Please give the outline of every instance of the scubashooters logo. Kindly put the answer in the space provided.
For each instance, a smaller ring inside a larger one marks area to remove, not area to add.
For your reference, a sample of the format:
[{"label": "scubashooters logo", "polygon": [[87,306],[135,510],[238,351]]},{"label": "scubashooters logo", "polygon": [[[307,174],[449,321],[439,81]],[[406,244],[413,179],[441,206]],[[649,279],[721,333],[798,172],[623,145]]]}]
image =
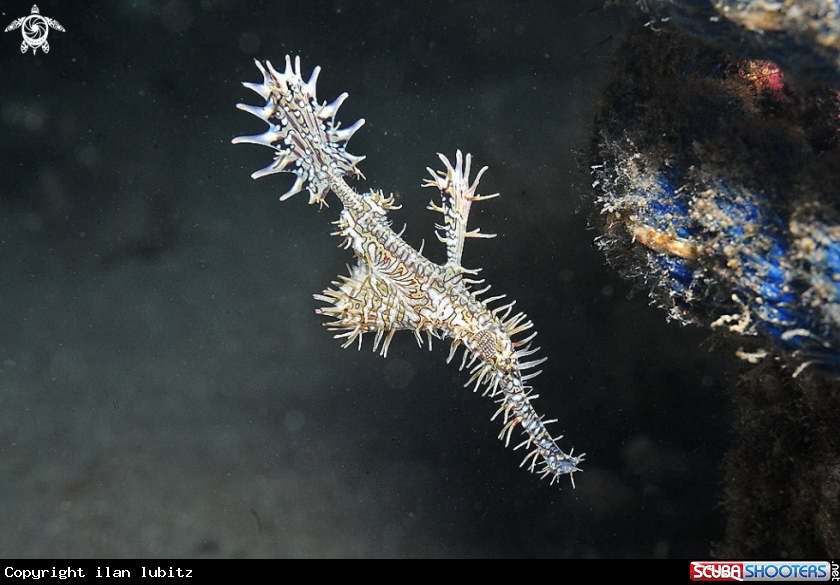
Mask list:
[{"label": "scubashooters logo", "polygon": [[14,21],[5,28],[4,32],[8,32],[20,28],[23,36],[23,41],[20,47],[21,53],[26,53],[29,48],[31,48],[34,56],[39,48],[46,54],[51,49],[47,40],[48,33],[50,28],[62,32],[66,31],[56,20],[40,15],[40,11],[37,5],[33,5],[30,16],[20,18]]},{"label": "scubashooters logo", "polygon": [[690,580],[695,581],[828,581],[832,578],[832,564],[827,561],[806,561],[798,562],[794,561],[784,562],[738,561],[718,562],[696,561],[691,563],[690,572]]}]

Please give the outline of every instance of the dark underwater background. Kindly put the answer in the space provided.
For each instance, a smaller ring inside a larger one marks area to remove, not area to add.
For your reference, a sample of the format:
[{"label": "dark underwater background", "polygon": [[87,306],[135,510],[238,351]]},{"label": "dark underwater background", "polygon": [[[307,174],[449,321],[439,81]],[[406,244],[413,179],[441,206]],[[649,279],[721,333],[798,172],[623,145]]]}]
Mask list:
[{"label": "dark underwater background", "polygon": [[[670,323],[607,264],[588,226],[588,177],[582,157],[623,16],[594,1],[527,1],[402,2],[185,0],[76,2],[46,0],[38,8],[67,30],[49,32],[50,52],[20,54],[20,31],[0,33],[0,557],[707,557],[724,535],[722,458],[732,438],[725,372],[730,352],[713,346],[706,332]],[[506,293],[535,322],[545,372],[532,382],[562,448],[588,453],[582,474],[553,486],[517,467],[523,455],[500,444],[494,403],[462,387],[469,375],[446,363],[447,345],[418,349],[410,332],[395,336],[387,360],[364,349],[343,349],[323,326],[312,294],[324,290],[353,259],[330,234],[340,206],[334,196],[320,212],[303,194],[278,202],[293,180],[285,174],[252,181],[248,175],[271,161],[269,149],[229,144],[234,136],[261,132],[265,125],[234,106],[260,100],[239,82],[261,80],[252,59],[270,59],[280,68],[285,54],[300,55],[305,76],[320,64],[319,100],[351,93],[337,117],[347,126],[362,116],[368,122],[348,144],[367,180],[353,186],[394,192],[404,208],[392,214],[396,229],[407,223],[405,238],[439,263],[445,254],[432,229],[439,216],[424,208],[437,193],[420,187],[428,166],[440,167],[436,153],[472,152],[475,166],[489,165],[481,190],[502,197],[474,206],[470,225],[500,236],[466,243],[464,265],[482,270],[495,295]],[[32,0],[0,1],[0,29],[30,12]]]}]

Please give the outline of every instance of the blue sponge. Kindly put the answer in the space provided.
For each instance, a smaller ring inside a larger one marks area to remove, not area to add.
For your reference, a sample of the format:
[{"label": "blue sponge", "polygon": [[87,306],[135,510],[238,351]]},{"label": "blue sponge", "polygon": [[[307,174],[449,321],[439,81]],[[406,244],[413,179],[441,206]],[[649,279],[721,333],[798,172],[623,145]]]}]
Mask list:
[{"label": "blue sponge", "polygon": [[[590,155],[598,213],[596,222],[602,231],[598,241],[616,265],[651,288],[651,296],[678,321],[702,324],[741,335],[764,337],[759,349],[741,354],[752,361],[769,352],[793,357],[793,374],[809,365],[840,373],[840,214],[837,209],[840,181],[840,100],[836,90],[791,76],[771,61],[750,59],[689,36],[638,26],[632,31],[619,52],[596,124]],[[704,2],[666,2],[671,9]],[[813,54],[799,56],[809,63]]]}]

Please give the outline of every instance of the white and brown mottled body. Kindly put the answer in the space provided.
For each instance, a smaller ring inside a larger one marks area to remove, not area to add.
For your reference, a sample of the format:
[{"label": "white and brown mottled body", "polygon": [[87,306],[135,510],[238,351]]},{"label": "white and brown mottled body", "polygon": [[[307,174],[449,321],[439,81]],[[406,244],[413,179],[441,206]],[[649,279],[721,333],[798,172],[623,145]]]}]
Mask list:
[{"label": "white and brown mottled body", "polygon": [[374,334],[374,346],[384,357],[396,330],[411,330],[422,344],[421,333],[426,332],[430,345],[433,337],[452,340],[449,362],[461,345],[465,348],[461,368],[469,367],[472,375],[467,385],[474,383],[501,404],[495,416],[503,415],[504,426],[500,436],[508,444],[517,424],[526,436],[521,445],[531,449],[523,464],[554,480],[563,475],[576,473],[583,457],[564,453],[546,429],[547,422],[533,410],[531,387],[524,383],[540,372],[523,375],[523,371],[542,363],[544,359],[525,362],[519,361],[537,351],[529,346],[535,334],[514,342],[511,337],[533,327],[522,312],[511,317],[512,303],[490,310],[487,304],[502,297],[480,300],[476,297],[488,290],[471,291],[469,286],[483,282],[468,278],[479,271],[465,269],[460,262],[466,237],[494,237],[466,229],[471,202],[496,197],[476,195],[478,180],[487,167],[481,169],[471,184],[469,179],[471,156],[457,152],[455,166],[444,155],[439,155],[446,170],[434,172],[424,185],[438,188],[442,195],[442,205],[429,205],[445,217],[437,235],[447,248],[447,260],[442,266],[427,259],[392,230],[386,212],[395,209],[392,198],[379,191],[358,194],[343,180],[346,175],[361,176],[355,165],[364,158],[346,153],[345,143],[365,121],[361,120],[344,130],[335,121],[336,111],[347,96],[346,92],[331,104],[319,104],[316,98],[317,67],[306,83],[301,76],[299,58],[293,63],[287,55],[285,72],[276,71],[269,62],[257,64],[264,78],[262,83],[244,83],[267,101],[264,106],[237,105],[268,123],[270,128],[261,135],[234,138],[234,143],[252,143],[271,147],[277,152],[271,165],[252,174],[254,178],[286,171],[298,177],[290,190],[280,197],[282,201],[307,188],[311,203],[323,203],[329,190],[336,194],[343,205],[336,234],[345,237],[345,246],[354,250],[357,262],[348,275],[315,298],[329,304],[317,312],[335,319],[327,324],[348,346],[368,333]]}]

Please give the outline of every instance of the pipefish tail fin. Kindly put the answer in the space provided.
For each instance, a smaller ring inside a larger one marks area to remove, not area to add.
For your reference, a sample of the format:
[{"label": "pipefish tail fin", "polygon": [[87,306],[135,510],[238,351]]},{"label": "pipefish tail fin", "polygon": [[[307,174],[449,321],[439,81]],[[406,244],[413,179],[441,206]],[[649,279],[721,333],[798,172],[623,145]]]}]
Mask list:
[{"label": "pipefish tail fin", "polygon": [[343,93],[331,103],[318,104],[316,93],[316,85],[320,67],[314,69],[308,81],[304,81],[301,73],[299,56],[295,58],[293,67],[291,57],[287,55],[285,59],[286,67],[282,73],[276,70],[269,61],[255,63],[263,75],[263,83],[242,83],[266,100],[263,106],[237,104],[238,108],[254,115],[267,123],[269,127],[263,134],[237,137],[231,141],[235,144],[247,143],[266,146],[275,150],[274,160],[266,167],[253,173],[254,179],[277,173],[288,172],[296,175],[295,184],[279,198],[285,200],[307,188],[309,194],[309,204],[323,204],[327,193],[336,181],[345,176],[364,177],[355,166],[366,157],[349,154],[345,148],[350,138],[365,123],[364,118],[343,129],[335,119],[337,111],[349,94]]}]

